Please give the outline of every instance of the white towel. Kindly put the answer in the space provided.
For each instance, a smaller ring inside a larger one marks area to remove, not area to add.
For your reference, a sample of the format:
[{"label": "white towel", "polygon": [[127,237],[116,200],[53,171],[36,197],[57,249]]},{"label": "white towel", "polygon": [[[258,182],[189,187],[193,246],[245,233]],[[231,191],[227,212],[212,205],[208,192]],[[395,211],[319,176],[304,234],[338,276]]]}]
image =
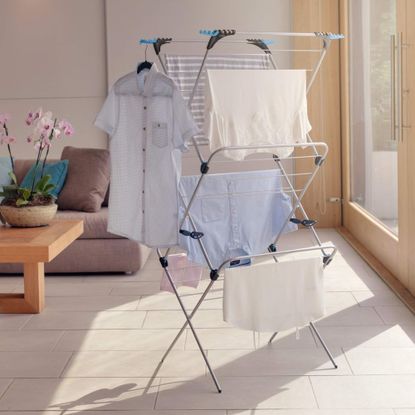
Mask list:
[{"label": "white towel", "polygon": [[[301,143],[307,143],[307,134],[311,128],[307,114],[306,83],[306,72],[302,70],[208,70],[205,95],[205,133],[209,140],[211,152],[221,147],[228,146],[253,146]],[[241,150],[239,151],[225,151],[224,155],[235,160],[242,160],[250,154],[258,152],[268,152],[264,150]],[[268,150],[280,157],[288,157],[293,151],[292,147],[288,146],[283,148]]]},{"label": "white towel", "polygon": [[295,259],[288,261],[259,263],[251,266],[225,269],[224,286],[224,303],[223,308],[224,320],[237,327],[243,329],[261,332],[274,332],[302,326],[323,316],[324,312],[323,294],[324,290],[323,283],[323,266],[321,258],[314,257],[302,259]]}]

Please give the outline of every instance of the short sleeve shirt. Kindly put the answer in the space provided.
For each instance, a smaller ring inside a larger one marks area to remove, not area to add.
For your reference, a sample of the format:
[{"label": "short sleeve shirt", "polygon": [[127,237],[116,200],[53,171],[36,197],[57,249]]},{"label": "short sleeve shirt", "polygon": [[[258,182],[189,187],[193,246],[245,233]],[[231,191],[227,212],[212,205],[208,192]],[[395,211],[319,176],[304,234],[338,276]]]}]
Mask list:
[{"label": "short sleeve shirt", "polygon": [[181,154],[187,147],[187,142],[199,132],[190,112],[175,83],[167,76],[157,71],[155,63],[149,71],[133,72],[119,79],[112,87],[94,124],[108,133],[110,137],[111,171],[111,185],[109,205],[108,231],[137,241],[151,247],[168,247],[178,244],[178,183],[181,172]]}]

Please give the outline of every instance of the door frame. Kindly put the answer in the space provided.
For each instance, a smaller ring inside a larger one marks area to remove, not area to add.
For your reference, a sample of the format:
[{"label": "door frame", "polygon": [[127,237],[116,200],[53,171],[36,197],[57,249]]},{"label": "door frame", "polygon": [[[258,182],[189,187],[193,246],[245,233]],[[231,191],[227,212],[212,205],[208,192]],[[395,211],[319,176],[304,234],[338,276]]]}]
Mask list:
[{"label": "door frame", "polygon": [[[382,264],[392,275],[397,277],[405,287],[409,287],[407,266],[408,260],[407,244],[408,232],[405,222],[407,217],[406,190],[406,182],[407,170],[406,153],[403,148],[407,140],[399,144],[398,157],[398,192],[399,237],[386,228],[380,221],[355,202],[351,201],[350,135],[349,98],[349,74],[348,23],[349,19],[348,10],[349,0],[339,0],[340,31],[345,35],[345,39],[341,41],[340,50],[341,97],[342,153],[342,195],[343,199],[342,210],[342,225],[352,237]],[[399,31],[404,32],[405,18],[403,13],[397,14]]]}]

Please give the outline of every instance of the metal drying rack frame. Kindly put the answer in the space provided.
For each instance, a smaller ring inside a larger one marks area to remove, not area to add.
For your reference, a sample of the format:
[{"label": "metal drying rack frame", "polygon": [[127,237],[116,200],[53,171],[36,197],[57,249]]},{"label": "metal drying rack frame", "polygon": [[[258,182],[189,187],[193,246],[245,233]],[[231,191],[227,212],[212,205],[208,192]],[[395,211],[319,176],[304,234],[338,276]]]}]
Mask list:
[{"label": "metal drying rack frame", "polygon": [[[313,142],[309,134],[307,137],[307,143],[283,145],[241,146],[231,146],[219,148],[204,159],[199,143],[193,137],[192,141],[200,163],[200,176],[188,203],[179,191],[179,195],[185,211],[180,224],[180,233],[196,240],[200,248],[210,272],[210,281],[193,310],[189,313],[186,309],[175,284],[168,264],[169,248],[163,253],[161,249],[156,249],[160,263],[171,285],[186,320],[184,324],[160,361],[164,361],[186,328],[190,328],[218,392],[222,391],[220,384],[211,366],[192,322],[194,316],[220,274],[227,265],[240,261],[256,258],[272,257],[277,263],[279,256],[283,255],[315,251],[321,251],[322,255],[323,267],[327,266],[332,260],[337,251],[335,245],[323,245],[314,227],[317,222],[309,218],[301,202],[307,190],[325,161],[328,153],[328,145],[323,142]],[[286,147],[308,149],[312,150],[312,156],[298,156],[282,158],[274,154],[273,158],[287,185],[287,191],[291,193],[294,202],[290,213],[273,242],[269,245],[266,253],[228,258],[215,269],[203,241],[203,233],[198,231],[191,214],[191,207],[196,197],[197,193],[213,162],[224,152],[252,149],[272,153]],[[319,56],[307,84],[306,93],[308,94],[314,82],[332,41],[342,39],[343,35],[324,32],[299,33],[291,32],[244,32],[233,30],[223,29],[219,30],[201,30],[200,35],[207,36],[209,40],[201,39],[174,39],[170,37],[161,37],[149,39],[141,39],[139,43],[147,46],[152,45],[163,70],[167,75],[166,66],[160,55],[163,46],[173,43],[201,43],[207,46],[188,102],[190,108],[209,54],[217,43],[240,44],[246,44],[256,46],[264,53],[268,55],[273,69],[279,69],[272,51],[295,52],[318,52]],[[301,248],[278,251],[277,245],[285,227],[290,222],[302,225],[311,231],[317,245]],[[296,189],[283,165],[285,159],[311,158],[315,160],[302,189]],[[263,39],[264,35],[268,38],[289,37],[313,37],[321,40],[321,47],[317,49],[277,49],[271,50],[269,46],[274,43],[272,39]],[[314,324],[310,322],[310,327],[317,337],[335,368],[338,366]],[[181,229],[187,217],[193,231]],[[294,216],[298,209],[301,213],[304,219],[300,220]],[[274,333],[268,342],[272,342],[277,333]],[[234,39],[237,35],[245,37],[243,39]]]}]

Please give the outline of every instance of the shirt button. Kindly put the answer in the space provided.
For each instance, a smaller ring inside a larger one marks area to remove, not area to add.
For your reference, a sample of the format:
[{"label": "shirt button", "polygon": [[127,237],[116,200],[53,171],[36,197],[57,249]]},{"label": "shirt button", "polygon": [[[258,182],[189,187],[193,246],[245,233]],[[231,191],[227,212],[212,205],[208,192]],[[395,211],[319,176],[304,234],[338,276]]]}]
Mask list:
[{"label": "shirt button", "polygon": [[144,110],[148,109],[147,108],[147,106],[144,106]]},{"label": "shirt button", "polygon": [[144,148],[141,150],[144,152],[147,150]]},{"label": "shirt button", "polygon": [[145,169],[143,169],[143,173],[145,173]]},{"label": "shirt button", "polygon": [[146,129],[146,127],[143,127],[144,132]]}]

